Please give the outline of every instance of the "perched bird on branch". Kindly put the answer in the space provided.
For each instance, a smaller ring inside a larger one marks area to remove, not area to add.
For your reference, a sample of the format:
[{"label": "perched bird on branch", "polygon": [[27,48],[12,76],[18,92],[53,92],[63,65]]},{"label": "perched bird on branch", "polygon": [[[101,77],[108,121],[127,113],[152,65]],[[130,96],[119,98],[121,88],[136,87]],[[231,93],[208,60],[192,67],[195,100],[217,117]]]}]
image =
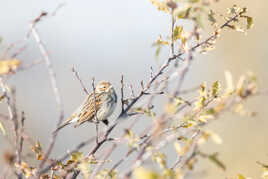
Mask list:
[{"label": "perched bird on branch", "polygon": [[114,112],[117,102],[117,97],[115,89],[113,87],[110,82],[106,81],[100,81],[97,85],[95,91],[95,95],[94,92],[93,92],[86,97],[86,98],[80,107],[74,112],[70,118],[54,131],[55,132],[70,124],[75,123],[75,127],[79,126],[85,122],[90,122],[98,124],[100,121],[107,125],[109,124],[108,119],[109,116]]}]

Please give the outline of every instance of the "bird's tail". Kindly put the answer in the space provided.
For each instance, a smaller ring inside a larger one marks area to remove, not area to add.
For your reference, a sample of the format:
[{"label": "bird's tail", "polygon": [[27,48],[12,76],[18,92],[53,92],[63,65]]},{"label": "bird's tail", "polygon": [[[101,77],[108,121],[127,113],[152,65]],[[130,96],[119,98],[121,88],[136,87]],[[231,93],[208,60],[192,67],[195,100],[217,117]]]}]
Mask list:
[{"label": "bird's tail", "polygon": [[70,121],[67,121],[64,123],[56,129],[53,133],[54,134],[58,132],[60,130],[66,126],[70,124]]}]

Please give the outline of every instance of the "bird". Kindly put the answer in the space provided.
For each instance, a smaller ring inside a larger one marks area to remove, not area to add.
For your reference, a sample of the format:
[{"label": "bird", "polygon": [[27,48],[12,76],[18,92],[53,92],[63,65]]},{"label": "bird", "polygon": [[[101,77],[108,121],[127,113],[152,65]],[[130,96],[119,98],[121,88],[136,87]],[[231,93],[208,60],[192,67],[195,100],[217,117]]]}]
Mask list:
[{"label": "bird", "polygon": [[70,118],[65,121],[62,125],[57,128],[54,132],[56,132],[68,125],[74,123],[75,123],[74,127],[77,127],[86,122],[91,122],[96,124],[96,126],[99,122],[103,122],[103,123],[108,126],[109,124],[108,118],[114,111],[116,107],[117,103],[117,95],[115,90],[111,83],[107,81],[100,81],[97,85],[95,90],[95,94],[94,95],[94,91],[88,95],[81,105],[75,111],[71,116]]}]

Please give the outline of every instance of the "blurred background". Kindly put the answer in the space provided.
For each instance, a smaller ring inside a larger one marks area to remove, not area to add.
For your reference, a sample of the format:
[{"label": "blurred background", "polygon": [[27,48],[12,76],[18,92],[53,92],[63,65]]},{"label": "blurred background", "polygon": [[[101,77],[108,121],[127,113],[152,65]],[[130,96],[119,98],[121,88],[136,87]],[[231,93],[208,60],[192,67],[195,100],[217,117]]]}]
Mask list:
[{"label": "blurred background", "polygon": [[[156,10],[149,1],[145,0],[134,1],[130,0],[100,1],[66,0],[66,5],[58,11],[57,15],[38,24],[38,30],[49,51],[57,76],[58,83],[64,105],[65,117],[69,116],[81,102],[85,96],[78,81],[74,77],[70,69],[74,66],[89,89],[91,88],[91,77],[95,77],[97,81],[105,79],[111,81],[119,94],[120,87],[120,77],[123,73],[127,81],[137,85],[141,79],[148,80],[151,65],[155,63],[154,54],[156,49],[150,47],[160,34],[167,35],[169,28],[169,17],[165,14]],[[267,13],[268,1],[264,0],[255,1],[247,0],[229,0],[214,4],[217,11],[223,13],[234,4],[248,7],[250,16],[254,17],[254,28],[249,31],[247,35],[232,31],[225,31],[217,42],[216,49],[205,55],[198,55],[186,77],[184,88],[198,85],[204,81],[212,82],[216,80],[225,81],[224,70],[230,70],[236,82],[241,74],[252,71],[257,75],[261,89],[267,89],[268,48],[266,44],[268,38],[266,34],[268,30]],[[210,152],[216,151],[220,153],[220,159],[227,165],[227,171],[222,171],[214,165],[204,160],[200,160],[196,173],[203,172],[202,178],[223,178],[235,176],[240,173],[252,178],[260,178],[261,172],[261,167],[257,165],[256,161],[268,162],[268,144],[265,142],[268,136],[268,122],[266,118],[268,114],[266,104],[268,97],[264,96],[250,99],[247,104],[248,108],[259,113],[256,117],[252,118],[226,114],[218,121],[208,127],[217,132],[223,138],[223,145],[208,143],[203,150]],[[26,130],[43,144],[49,142],[50,133],[55,127],[58,116],[58,112],[45,64],[41,64],[27,71],[20,72],[10,78],[9,85],[16,86],[18,109],[25,111],[26,115]],[[1,24],[0,35],[4,40],[0,45],[1,51],[9,44],[23,39],[29,29],[29,23],[43,11],[52,12],[61,1],[55,0],[32,0],[24,1],[10,0],[1,2],[0,10],[1,14],[0,19]],[[70,149],[80,142],[95,134],[95,127],[91,125],[83,125],[79,130],[68,127],[60,133],[52,156],[56,156]],[[18,57],[25,65],[41,57],[36,43],[31,39],[26,50]],[[8,150],[10,146],[0,134],[0,152]],[[7,112],[5,104],[0,104],[0,112]],[[88,152],[88,146],[83,150]]]}]

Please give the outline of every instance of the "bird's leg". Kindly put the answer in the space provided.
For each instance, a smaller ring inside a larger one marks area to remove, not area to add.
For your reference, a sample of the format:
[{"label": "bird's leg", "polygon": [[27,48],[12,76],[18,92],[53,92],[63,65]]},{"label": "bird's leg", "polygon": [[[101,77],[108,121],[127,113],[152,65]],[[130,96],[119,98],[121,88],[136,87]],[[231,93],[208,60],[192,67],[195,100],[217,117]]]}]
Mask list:
[{"label": "bird's leg", "polygon": [[106,119],[101,121],[107,126],[109,125],[109,121]]}]

